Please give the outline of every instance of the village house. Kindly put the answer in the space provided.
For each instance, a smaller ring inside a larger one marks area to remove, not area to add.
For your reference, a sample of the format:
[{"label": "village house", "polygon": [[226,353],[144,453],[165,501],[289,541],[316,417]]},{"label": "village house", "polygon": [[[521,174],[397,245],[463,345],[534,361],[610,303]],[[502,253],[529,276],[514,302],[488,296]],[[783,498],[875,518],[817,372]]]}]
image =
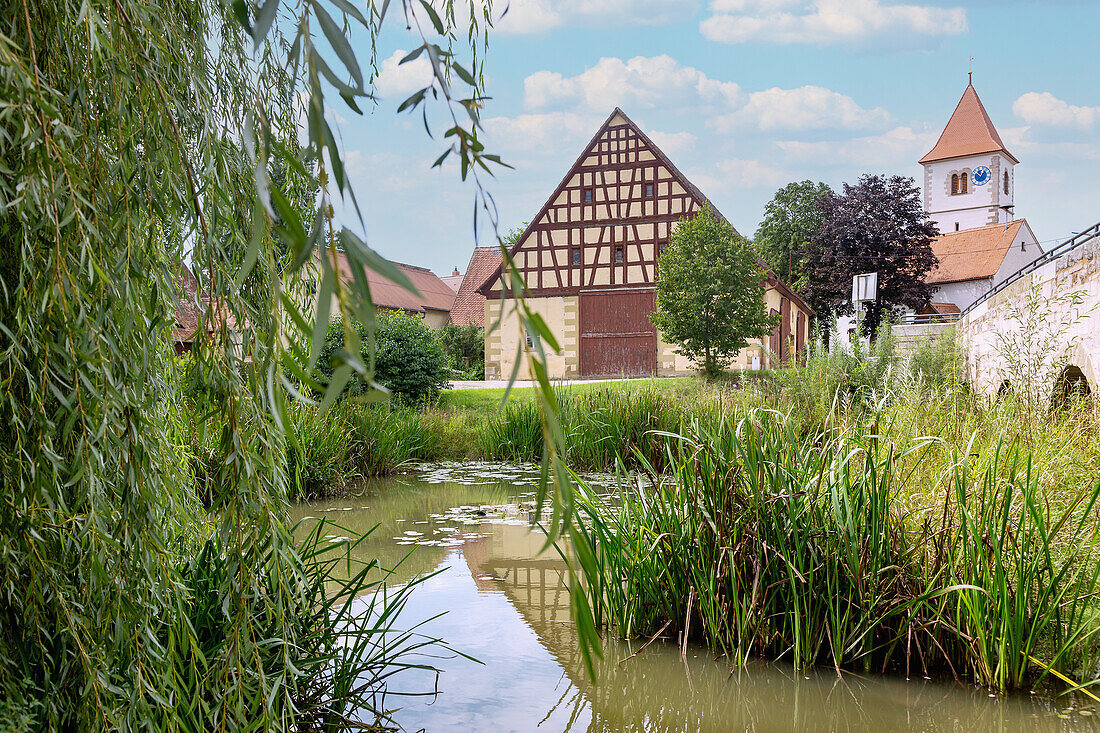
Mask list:
[{"label": "village house", "polygon": [[180,354],[191,352],[198,338],[205,300],[201,293],[197,279],[186,263],[180,263],[175,275],[176,292],[175,313],[175,321],[172,331],[172,340],[175,353]]},{"label": "village house", "polygon": [[[695,371],[696,365],[676,351],[676,346],[663,341],[649,317],[655,309],[655,286],[660,254],[677,222],[707,206],[717,210],[652,141],[617,107],[596,133],[510,251],[528,286],[527,304],[546,321],[563,350],[547,357],[550,378],[675,375]],[[752,343],[737,356],[733,368],[753,369],[793,358],[805,349],[813,311],[761,261],[766,276],[764,297],[771,312],[780,316],[780,323],[766,343]],[[517,355],[534,347],[534,335],[521,332],[519,321],[502,289],[500,265],[478,290],[485,299],[483,322],[492,323],[503,317],[499,327],[487,335],[485,350],[486,378],[499,378],[511,375]],[[519,369],[520,378],[528,378],[525,358]]]},{"label": "village house", "polygon": [[[375,307],[382,310],[401,311],[421,317],[430,328],[440,328],[450,323],[450,314],[457,292],[429,269],[408,264],[393,262],[395,266],[403,272],[419,293],[414,293],[368,268],[364,268],[363,274],[367,279]],[[314,251],[314,260],[311,271],[315,273],[320,270],[319,256],[331,258],[335,252],[340,277],[345,282],[350,282],[355,275],[343,251],[319,248]],[[331,312],[335,313],[339,310],[334,307]],[[316,290],[314,285],[309,290]]]},{"label": "village house", "polygon": [[175,273],[175,319],[171,333],[174,352],[179,355],[191,352],[202,337],[209,338],[224,328],[224,333],[233,344],[237,356],[242,356],[245,331],[219,300],[202,291],[196,276],[186,262],[181,262]]}]

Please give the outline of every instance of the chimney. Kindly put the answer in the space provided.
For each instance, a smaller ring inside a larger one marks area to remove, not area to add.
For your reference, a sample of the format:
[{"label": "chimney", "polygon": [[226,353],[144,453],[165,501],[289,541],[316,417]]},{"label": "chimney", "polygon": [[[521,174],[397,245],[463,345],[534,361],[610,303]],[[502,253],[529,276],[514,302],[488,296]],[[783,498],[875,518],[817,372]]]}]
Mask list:
[{"label": "chimney", "polygon": [[456,266],[453,271],[452,276],[458,276],[461,274]]}]

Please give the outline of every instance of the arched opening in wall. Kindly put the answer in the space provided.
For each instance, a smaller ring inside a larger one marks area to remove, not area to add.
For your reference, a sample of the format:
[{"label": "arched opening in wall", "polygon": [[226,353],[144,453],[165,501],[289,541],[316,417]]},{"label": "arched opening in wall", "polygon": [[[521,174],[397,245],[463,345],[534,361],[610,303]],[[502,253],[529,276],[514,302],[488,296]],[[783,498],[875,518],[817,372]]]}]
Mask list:
[{"label": "arched opening in wall", "polygon": [[968,191],[968,174],[965,172],[960,175],[959,188],[959,194],[966,194]]},{"label": "arched opening in wall", "polygon": [[1006,170],[1003,175],[1003,192],[1005,195],[1009,195],[1009,175]]},{"label": "arched opening in wall", "polygon": [[958,174],[952,174],[951,179],[951,195],[957,195],[959,192],[959,178]]},{"label": "arched opening in wall", "polygon": [[1055,384],[1053,395],[1053,405],[1055,409],[1065,409],[1079,400],[1091,398],[1091,389],[1086,377],[1080,368],[1070,365],[1064,369]]}]

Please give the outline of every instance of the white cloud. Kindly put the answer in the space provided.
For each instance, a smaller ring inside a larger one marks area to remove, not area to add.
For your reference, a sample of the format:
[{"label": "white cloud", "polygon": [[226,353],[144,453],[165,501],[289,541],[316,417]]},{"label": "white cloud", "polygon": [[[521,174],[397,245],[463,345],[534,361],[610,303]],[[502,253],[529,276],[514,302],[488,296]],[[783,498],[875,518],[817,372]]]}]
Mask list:
[{"label": "white cloud", "polygon": [[497,117],[486,119],[483,123],[488,135],[486,144],[490,147],[517,150],[537,150],[541,149],[562,150],[562,144],[569,141],[586,139],[592,136],[602,121],[600,117],[569,112],[548,112],[550,113],[523,114],[513,117]]},{"label": "white cloud", "polygon": [[733,158],[720,161],[715,165],[720,175],[720,180],[735,187],[746,188],[762,187],[773,188],[795,179],[790,173],[757,160],[750,160]]},{"label": "white cloud", "polygon": [[882,108],[864,109],[850,97],[828,89],[816,86],[805,86],[794,89],[774,88],[749,94],[747,103],[736,111],[715,117],[708,121],[707,125],[720,133],[727,133],[737,128],[751,126],[764,130],[778,130],[864,129],[886,124],[891,116]]},{"label": "white cloud", "polygon": [[1100,118],[1100,107],[1077,106],[1071,105],[1048,92],[1029,92],[1019,97],[1013,104],[1013,113],[1029,124],[1063,127],[1076,127],[1082,129],[1090,129]]},{"label": "white cloud", "polygon": [[657,131],[647,131],[647,134],[657,146],[659,148],[668,155],[672,156],[689,151],[694,148],[697,138],[694,134],[687,132],[666,133]]},{"label": "white cloud", "polygon": [[806,86],[794,89],[775,88],[746,94],[737,83],[711,78],[697,68],[683,65],[666,54],[653,57],[636,56],[626,61],[618,58],[601,58],[596,65],[574,76],[565,76],[557,72],[539,71],[525,78],[525,106],[531,110],[582,110],[605,116],[616,105],[632,114],[638,110],[658,110],[676,113],[692,113],[707,116],[707,126],[723,134],[745,126],[771,130],[867,129],[886,124],[891,116],[881,108],[865,109],[848,96],[817,86]]},{"label": "white cloud", "polygon": [[596,65],[575,76],[566,77],[557,72],[540,71],[525,78],[525,105],[530,109],[583,108],[608,113],[615,106],[632,109],[711,110],[726,109],[740,102],[744,96],[738,84],[711,79],[698,69],[682,65],[669,55],[651,57],[637,56],[626,61],[618,58],[601,58]]},{"label": "white cloud", "polygon": [[401,59],[407,55],[407,51],[399,49],[381,63],[378,75],[374,79],[375,90],[381,98],[393,98],[398,101],[402,101],[414,92],[431,84],[433,75],[429,60],[424,55],[404,64],[400,64]]},{"label": "white cloud", "polygon": [[919,39],[963,34],[969,29],[964,8],[944,8],[927,5],[903,5],[885,4],[877,0],[716,0],[710,5],[714,14],[700,23],[700,31],[708,40],[727,43],[765,42],[784,44],[801,43],[824,45],[847,43],[862,44],[886,38],[903,39],[907,44]]},{"label": "white cloud", "polygon": [[494,26],[494,32],[509,34],[532,34],[541,33],[567,26],[600,26],[661,25],[695,14],[699,6],[698,0],[508,0],[496,5],[502,12]]},{"label": "white cloud", "polygon": [[713,164],[686,169],[686,175],[704,194],[715,200],[722,198],[721,192],[731,189],[758,189],[772,190],[790,181],[798,179],[798,175],[758,160],[735,158],[721,159]]},{"label": "white cloud", "polygon": [[883,134],[851,138],[846,140],[809,142],[799,141],[777,141],[776,145],[792,160],[817,164],[834,164],[875,168],[881,168],[900,165],[915,165],[917,160],[933,146],[938,134],[932,130],[916,131],[909,127],[899,126]]}]

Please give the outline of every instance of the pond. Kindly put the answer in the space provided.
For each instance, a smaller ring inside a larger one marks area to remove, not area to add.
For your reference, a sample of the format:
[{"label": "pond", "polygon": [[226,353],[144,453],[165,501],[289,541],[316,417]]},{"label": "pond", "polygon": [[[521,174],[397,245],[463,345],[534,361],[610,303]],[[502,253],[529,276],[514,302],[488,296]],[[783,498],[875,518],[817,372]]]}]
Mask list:
[{"label": "pond", "polygon": [[[479,661],[452,654],[421,660],[442,670],[440,675],[412,670],[394,679],[386,706],[403,708],[394,717],[408,731],[706,731],[903,730],[926,731],[1100,731],[1099,709],[1078,699],[1031,694],[990,696],[986,690],[950,681],[846,674],[840,680],[832,669],[798,673],[788,665],[756,661],[736,670],[701,647],[689,647],[686,660],[672,641],[657,641],[633,657],[644,642],[607,641],[594,683],[584,669],[572,624],[564,563],[553,548],[544,552],[545,536],[527,523],[537,483],[537,470],[525,466],[485,464],[434,465],[422,473],[366,482],[355,496],[300,505],[294,508],[295,518],[328,517],[356,535],[378,526],[356,550],[364,559],[377,558],[384,567],[399,566],[391,581],[404,582],[417,575],[441,571],[414,589],[401,618],[408,626],[432,618],[422,630]],[[438,695],[399,697],[393,693],[436,691]]]}]

